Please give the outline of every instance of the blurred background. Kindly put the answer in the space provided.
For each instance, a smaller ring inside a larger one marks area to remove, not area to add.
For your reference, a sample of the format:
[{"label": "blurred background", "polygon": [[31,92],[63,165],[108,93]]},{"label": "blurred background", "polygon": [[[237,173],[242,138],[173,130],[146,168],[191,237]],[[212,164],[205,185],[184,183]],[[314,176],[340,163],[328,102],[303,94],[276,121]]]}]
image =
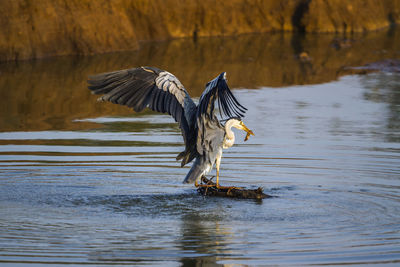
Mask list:
[{"label": "blurred background", "polygon": [[291,31],[313,33],[337,33],[346,34],[378,30],[393,25],[400,20],[400,2],[396,0],[386,0],[322,1],[318,0],[250,1],[237,0],[229,1],[210,0],[185,2],[177,0],[145,0],[85,1],[44,0],[36,1],[14,0],[16,1],[1,1],[0,10],[2,16],[0,22],[0,61],[39,58],[58,55],[83,55],[140,49],[142,41],[167,40],[173,38],[189,37],[196,38],[206,36],[231,36],[250,33]]},{"label": "blurred background", "polygon": [[[322,265],[400,264],[400,35],[400,0],[321,1],[317,0],[247,1],[116,0],[112,1],[2,0],[0,7],[0,265],[127,265],[176,266]],[[86,87],[88,75],[139,66],[155,66],[175,74],[195,100],[200,96],[206,83],[225,70],[230,88],[241,103],[249,109],[244,121],[256,134],[244,144],[244,134],[237,132],[237,145],[224,152],[221,168],[221,183],[249,187],[261,186],[274,197],[260,202],[207,198],[198,195],[193,186],[180,184],[191,166],[181,168],[175,157],[184,147],[179,128],[170,116],[146,110],[138,115],[128,108],[107,103],[99,103]]]}]

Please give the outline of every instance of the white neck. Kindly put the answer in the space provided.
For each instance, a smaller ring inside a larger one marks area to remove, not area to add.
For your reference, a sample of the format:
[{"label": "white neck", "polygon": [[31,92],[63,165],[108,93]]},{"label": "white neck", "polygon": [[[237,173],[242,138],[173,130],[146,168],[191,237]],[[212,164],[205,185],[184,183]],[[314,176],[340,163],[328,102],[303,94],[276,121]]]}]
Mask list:
[{"label": "white neck", "polygon": [[235,140],[235,136],[234,133],[231,128],[232,128],[235,121],[231,120],[228,120],[225,125],[225,137],[223,145],[224,150],[225,149],[230,147],[233,146]]}]

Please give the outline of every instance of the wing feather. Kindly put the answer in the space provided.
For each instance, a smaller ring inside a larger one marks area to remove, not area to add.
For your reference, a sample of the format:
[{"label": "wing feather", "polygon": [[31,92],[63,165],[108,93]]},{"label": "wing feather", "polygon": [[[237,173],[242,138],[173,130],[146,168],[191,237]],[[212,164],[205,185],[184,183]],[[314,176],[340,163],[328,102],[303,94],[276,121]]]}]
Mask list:
[{"label": "wing feather", "polygon": [[236,116],[237,117],[243,117],[247,109],[239,103],[230,90],[227,84],[226,80],[226,76],[225,71],[211,81],[207,83],[206,88],[200,98],[196,117],[198,118],[202,115],[206,115],[210,118],[212,118],[215,107],[215,102],[217,102],[220,109],[221,115],[228,117]]},{"label": "wing feather", "polygon": [[196,148],[200,155],[207,155],[212,154],[213,145],[211,145],[211,142],[219,142],[222,144],[224,134],[224,130],[214,113],[216,103],[218,104],[220,116],[229,118],[234,117],[243,117],[247,109],[239,103],[230,90],[226,81],[226,74],[224,72],[206,84],[206,88],[200,98],[196,114],[196,127],[197,131]]},{"label": "wing feather", "polygon": [[141,112],[146,106],[155,111],[169,114],[179,123],[186,146],[187,151],[191,142],[195,142],[193,137],[194,133],[196,106],[184,87],[178,79],[171,73],[152,67],[141,67],[137,68],[116,71],[90,76],[88,82],[88,88],[95,94],[103,94],[98,100],[103,101],[108,101],[133,108],[137,112]]}]

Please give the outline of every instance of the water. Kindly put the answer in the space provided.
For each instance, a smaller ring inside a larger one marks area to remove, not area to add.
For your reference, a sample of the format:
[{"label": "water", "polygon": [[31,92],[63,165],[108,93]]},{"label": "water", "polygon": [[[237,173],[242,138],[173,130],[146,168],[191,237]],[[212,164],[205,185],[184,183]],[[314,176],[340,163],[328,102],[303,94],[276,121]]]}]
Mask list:
[{"label": "water", "polygon": [[[275,265],[400,264],[400,75],[395,73],[377,73],[341,76],[342,67],[361,65],[370,61],[399,56],[398,34],[388,32],[363,36],[350,48],[338,50],[330,46],[333,36],[311,37],[294,42],[290,35],[262,35],[225,38],[199,39],[198,44],[188,40],[145,44],[141,51],[82,58],[58,58],[39,61],[0,65],[1,122],[0,127],[0,260],[1,266],[38,264],[187,266],[197,265]],[[183,148],[179,129],[170,117],[151,112],[134,114],[128,109],[105,103],[97,103],[85,87],[86,75],[137,65],[153,65],[168,69],[179,77],[192,96],[199,97],[205,82],[225,70],[234,93],[243,105],[249,108],[245,122],[256,135],[243,143],[245,133],[236,131],[238,144],[224,152],[221,168],[221,184],[250,187],[263,186],[266,192],[277,197],[260,201],[201,197],[192,186],[181,183],[189,167],[181,168],[175,157]],[[313,61],[301,62],[296,56],[297,52],[306,49]]]}]

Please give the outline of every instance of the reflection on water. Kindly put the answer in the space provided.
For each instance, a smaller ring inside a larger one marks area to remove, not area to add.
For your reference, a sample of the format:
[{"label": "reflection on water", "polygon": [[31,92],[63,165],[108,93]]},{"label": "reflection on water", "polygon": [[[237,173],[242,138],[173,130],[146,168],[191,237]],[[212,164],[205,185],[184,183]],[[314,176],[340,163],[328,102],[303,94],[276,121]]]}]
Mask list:
[{"label": "reflection on water", "polygon": [[[91,74],[144,65],[159,66],[177,75],[192,96],[198,97],[204,89],[205,83],[223,71],[227,72],[229,83],[233,88],[256,88],[262,86],[276,87],[303,84],[317,84],[334,80],[342,74],[345,67],[361,65],[383,59],[400,57],[400,31],[384,31],[361,35],[354,35],[351,46],[338,49],[333,45],[336,41],[345,38],[331,35],[309,35],[302,37],[285,34],[245,35],[223,38],[201,38],[195,43],[190,39],[180,39],[169,42],[144,44],[139,52],[107,54],[84,58],[64,57],[45,60],[0,64],[0,96],[3,101],[0,107],[1,120],[0,127],[1,131],[28,130],[51,130],[67,129],[80,130],[96,126],[85,123],[73,123],[75,119],[116,115],[127,115],[131,112],[123,107],[96,103],[86,88],[87,77]],[[304,61],[298,55],[303,51],[309,55],[310,60]]]},{"label": "reflection on water", "polygon": [[[400,123],[400,74],[377,73],[360,76],[344,76],[337,80],[344,66],[355,66],[399,54],[397,34],[380,32],[358,37],[347,47],[332,46],[333,37],[328,35],[310,36],[294,41],[292,36],[280,34],[201,39],[197,43],[187,40],[146,44],[140,52],[106,55],[84,58],[65,58],[0,65],[0,93],[2,98],[0,129],[0,265],[43,263],[57,265],[63,264],[188,266],[199,265],[319,265],[400,263]],[[258,185],[276,197],[261,202],[202,197],[196,194],[193,186],[181,183],[188,170],[174,160],[183,147],[179,129],[170,117],[151,112],[134,114],[127,108],[97,103],[86,88],[85,81],[88,74],[138,65],[156,65],[176,73],[194,97],[200,95],[205,81],[226,70],[235,94],[249,110],[245,122],[257,134],[244,144],[244,133],[238,133],[238,144],[225,152],[221,167],[221,183],[250,187]],[[305,50],[311,59],[301,61],[297,54]]]},{"label": "reflection on water", "polygon": [[390,142],[399,142],[400,140],[399,132],[400,128],[400,97],[399,90],[400,76],[384,73],[379,73],[373,76],[366,76],[362,81],[363,86],[368,89],[364,96],[366,100],[372,101],[378,103],[388,103],[387,117],[387,121],[385,125],[386,132],[385,135],[386,140]]}]

